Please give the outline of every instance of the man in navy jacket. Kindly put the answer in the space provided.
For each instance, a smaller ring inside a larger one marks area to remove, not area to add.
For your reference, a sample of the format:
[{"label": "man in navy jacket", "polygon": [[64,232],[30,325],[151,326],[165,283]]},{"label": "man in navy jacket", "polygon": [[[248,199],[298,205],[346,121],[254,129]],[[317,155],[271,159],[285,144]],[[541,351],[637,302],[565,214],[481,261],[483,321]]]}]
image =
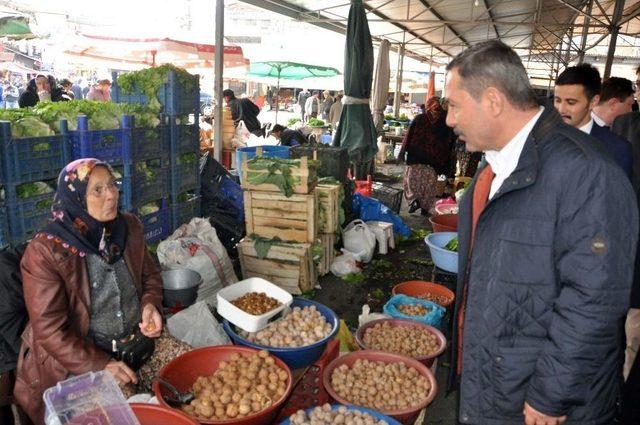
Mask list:
[{"label": "man in navy jacket", "polygon": [[632,148],[630,143],[614,134],[606,128],[597,124],[592,117],[592,109],[600,102],[601,80],[598,70],[589,64],[584,64],[567,68],[557,79],[555,84],[554,105],[566,123],[581,130],[597,139],[604,149],[625,172],[630,180],[632,172]]}]

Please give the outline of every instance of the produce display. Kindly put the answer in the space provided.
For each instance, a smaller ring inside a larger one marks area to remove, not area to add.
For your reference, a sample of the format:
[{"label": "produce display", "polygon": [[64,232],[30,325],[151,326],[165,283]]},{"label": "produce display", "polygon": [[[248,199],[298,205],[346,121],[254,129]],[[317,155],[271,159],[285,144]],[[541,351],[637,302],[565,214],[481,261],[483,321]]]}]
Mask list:
[{"label": "produce display", "polygon": [[262,315],[280,306],[282,304],[276,299],[268,296],[262,292],[250,292],[230,302],[233,304],[233,305],[250,314],[255,315]]},{"label": "produce display", "polygon": [[143,205],[140,207],[138,211],[138,215],[141,217],[159,212],[160,211],[160,207],[157,202],[154,201]]},{"label": "produce display", "polygon": [[[293,187],[301,182],[300,177],[292,176],[292,168],[301,168],[301,159],[287,159],[256,156],[247,162],[247,182],[253,185],[268,184],[272,184],[280,188],[281,192],[288,197],[293,194]],[[311,169],[313,168],[318,169],[319,162],[314,160],[307,160],[307,166]]]},{"label": "produce display", "polygon": [[374,325],[366,330],[363,337],[363,341],[367,348],[400,354],[416,358],[428,356],[436,352],[440,349],[440,341],[436,335],[423,328],[415,326],[400,326],[394,325],[388,322],[383,322]]},{"label": "produce display", "polygon": [[420,304],[404,304],[397,307],[398,311],[406,315],[413,316],[424,316],[429,313],[432,309]]},{"label": "produce display", "polygon": [[451,300],[450,298],[445,296],[433,294],[431,293],[425,293],[423,294],[415,295],[416,298],[419,298],[433,302],[442,306],[443,306],[450,302]]},{"label": "produce display", "polygon": [[310,118],[308,121],[308,125],[312,127],[320,127],[325,125],[325,121],[315,118]]},{"label": "produce display", "polygon": [[282,319],[255,333],[241,331],[239,335],[251,342],[270,347],[278,348],[287,347],[300,347],[310,345],[323,339],[331,333],[332,329],[332,325],[326,321],[326,318],[317,310],[315,306],[305,306],[304,308],[294,307],[290,313]]},{"label": "produce display", "polygon": [[379,410],[386,411],[402,410],[417,406],[427,398],[432,386],[428,379],[420,374],[416,369],[399,362],[393,363],[387,363],[380,361],[371,361],[363,359],[359,359],[350,367],[344,364],[336,368],[331,375],[331,386],[338,395],[351,403]]},{"label": "produce display", "polygon": [[459,251],[458,250],[458,237],[454,238],[447,243],[444,248],[447,250],[455,252]]},{"label": "produce display", "polygon": [[234,353],[228,361],[221,361],[218,370],[212,375],[199,377],[192,386],[191,391],[195,398],[190,404],[183,405],[182,409],[185,413],[202,418],[220,420],[244,417],[261,411],[271,406],[284,396],[287,388],[288,372],[276,364],[275,359],[266,350],[247,356]]},{"label": "produce display", "polygon": [[387,421],[379,420],[368,413],[355,410],[350,410],[344,406],[340,406],[337,410],[332,410],[330,404],[326,404],[315,408],[308,415],[304,410],[300,410],[293,414],[289,419],[291,425],[305,425],[309,424],[320,425],[354,425],[358,424],[363,425],[387,425]]}]

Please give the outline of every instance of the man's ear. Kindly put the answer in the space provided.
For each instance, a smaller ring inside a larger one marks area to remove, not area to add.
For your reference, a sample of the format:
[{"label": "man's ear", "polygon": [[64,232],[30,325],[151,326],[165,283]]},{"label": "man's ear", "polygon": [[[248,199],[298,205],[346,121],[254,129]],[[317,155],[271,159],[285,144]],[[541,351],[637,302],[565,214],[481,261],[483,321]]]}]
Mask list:
[{"label": "man's ear", "polygon": [[495,117],[501,114],[505,107],[507,100],[503,93],[495,87],[489,87],[484,90],[483,96],[483,102],[487,108],[490,115]]},{"label": "man's ear", "polygon": [[590,110],[591,110],[600,103],[600,95],[595,95],[591,100],[589,104],[589,106]]}]

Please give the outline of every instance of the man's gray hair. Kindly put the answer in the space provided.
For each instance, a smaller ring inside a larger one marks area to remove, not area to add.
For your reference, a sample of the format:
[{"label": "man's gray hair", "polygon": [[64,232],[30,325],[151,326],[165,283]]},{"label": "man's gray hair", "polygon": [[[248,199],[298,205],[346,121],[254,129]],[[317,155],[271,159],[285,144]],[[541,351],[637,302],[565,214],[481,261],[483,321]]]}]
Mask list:
[{"label": "man's gray hair", "polygon": [[535,94],[530,84],[527,73],[517,53],[501,41],[495,40],[489,40],[475,45],[457,55],[446,67],[447,71],[456,70],[461,78],[461,85],[474,99],[479,100],[487,87],[494,87],[501,91],[513,105],[519,109],[524,110],[534,107],[538,105]]}]

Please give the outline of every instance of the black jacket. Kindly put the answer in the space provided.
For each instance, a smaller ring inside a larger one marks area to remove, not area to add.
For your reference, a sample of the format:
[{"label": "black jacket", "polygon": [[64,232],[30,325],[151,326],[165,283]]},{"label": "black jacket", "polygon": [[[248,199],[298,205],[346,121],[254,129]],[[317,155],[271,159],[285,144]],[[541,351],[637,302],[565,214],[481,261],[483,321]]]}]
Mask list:
[{"label": "black jacket", "polygon": [[27,245],[22,245],[16,248],[10,247],[0,250],[0,367],[0,374],[10,371],[16,368],[22,333],[28,320],[28,316],[24,301],[20,268],[20,261]]},{"label": "black jacket", "polygon": [[[18,102],[20,108],[31,107],[35,106],[39,102],[39,98],[35,78],[30,80],[25,91],[20,96]],[[51,89],[51,101],[53,102],[66,101],[71,100],[65,93],[61,87],[57,85],[55,78],[51,76],[47,76]]]},{"label": "black jacket", "polygon": [[260,111],[260,108],[247,98],[237,99],[239,98],[235,98],[230,101],[230,109],[232,114],[232,118],[236,124],[241,120],[244,121],[247,130],[251,133],[261,130],[261,125],[257,117]]},{"label": "black jacket", "polygon": [[[455,319],[460,306],[464,281],[468,282],[460,387],[460,423],[498,425],[522,424],[524,402],[545,414],[556,416],[567,415],[567,424],[596,425],[612,423],[622,381],[624,322],[627,312],[638,233],[638,213],[632,187],[624,173],[590,136],[561,122],[556,112],[547,108],[528,137],[516,168],[485,207],[478,220],[472,254],[470,258],[471,209],[475,179],[461,200],[459,216],[459,269]],[[457,326],[454,325],[452,370],[457,363]]]},{"label": "black jacket", "polygon": [[626,173],[630,180],[632,179],[632,146],[628,141],[613,133],[609,130],[601,126],[594,122],[591,130],[590,135],[599,140],[602,144],[604,148],[611,157]]}]

